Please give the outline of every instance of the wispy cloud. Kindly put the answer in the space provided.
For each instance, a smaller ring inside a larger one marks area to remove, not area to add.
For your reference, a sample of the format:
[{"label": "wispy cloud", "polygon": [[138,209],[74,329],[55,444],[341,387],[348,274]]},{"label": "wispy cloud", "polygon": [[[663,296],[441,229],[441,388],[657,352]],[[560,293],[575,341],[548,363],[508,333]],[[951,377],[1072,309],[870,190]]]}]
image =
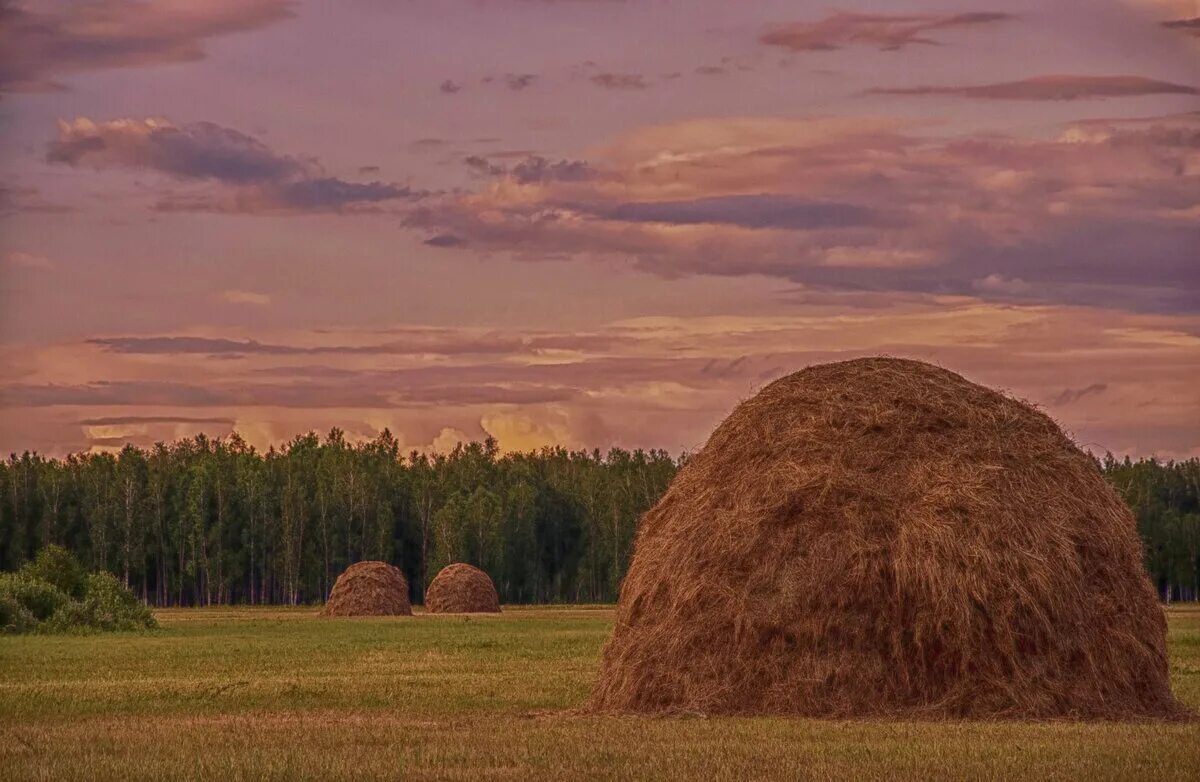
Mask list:
[{"label": "wispy cloud", "polygon": [[629,73],[616,73],[604,72],[595,74],[589,77],[590,81],[597,86],[607,89],[622,90],[645,90],[650,86],[641,74]]},{"label": "wispy cloud", "polygon": [[272,301],[270,295],[258,292],[236,289],[223,291],[220,295],[220,299],[226,303],[243,305],[262,306],[270,305]]},{"label": "wispy cloud", "polygon": [[527,354],[545,350],[560,350],[596,344],[594,339],[576,336],[494,331],[473,332],[443,329],[410,329],[388,334],[394,337],[385,341],[363,340],[353,343],[294,344],[219,337],[177,335],[91,338],[86,343],[112,353],[134,355],[272,356],[449,356]]},{"label": "wispy cloud", "polygon": [[510,89],[514,91],[520,91],[532,86],[538,77],[534,74],[510,74],[504,76],[504,84]]},{"label": "wispy cloud", "polygon": [[423,243],[428,246],[439,248],[456,248],[461,247],[467,244],[466,240],[451,234],[438,234],[423,241]]},{"label": "wispy cloud", "polygon": [[1067,388],[1053,398],[1052,403],[1057,406],[1065,406],[1074,403],[1086,397],[1101,394],[1107,390],[1108,385],[1104,383],[1094,383],[1081,388]]},{"label": "wispy cloud", "polygon": [[824,201],[780,194],[748,194],[718,196],[682,201],[656,201],[620,203],[610,208],[597,211],[606,219],[634,223],[660,223],[678,225],[727,225],[753,229],[771,228],[794,230],[869,224],[873,221],[867,209],[850,204]]},{"label": "wispy cloud", "polygon": [[0,399],[8,405],[26,407],[74,406],[143,407],[151,406],[197,408],[257,406],[320,408],[357,407],[385,407],[391,403],[391,395],[384,391],[369,391],[345,386],[313,385],[303,388],[288,384],[263,384],[253,387],[227,385],[220,387],[162,380],[128,380],[124,381],[101,381],[72,385],[16,384],[0,388]]},{"label": "wispy cloud", "polygon": [[199,60],[205,56],[205,43],[214,37],[261,28],[292,16],[292,0],[206,0],[202,3],[171,0],[148,2],[121,0],[97,0],[49,3],[8,0],[0,5],[0,92],[61,90],[60,77],[76,73],[103,69],[137,67]]},{"label": "wispy cloud", "polygon": [[31,214],[61,214],[73,211],[71,206],[46,200],[37,188],[6,186],[0,185],[0,218],[7,217],[22,213]]},{"label": "wispy cloud", "polygon": [[1188,95],[1200,94],[1200,88],[1137,76],[1048,75],[1016,81],[968,86],[923,86],[907,88],[883,88],[868,90],[870,94],[921,96],[926,95],[953,96],[982,99],[1060,101],[1100,98],[1173,94]]},{"label": "wispy cloud", "polygon": [[786,48],[795,51],[828,51],[855,45],[871,46],[886,51],[894,51],[913,45],[934,45],[940,42],[928,34],[945,29],[977,27],[1013,19],[1011,14],[999,12],[976,12],[952,14],[904,14],[900,15],[848,13],[838,12],[817,21],[776,25],[761,35],[759,40],[764,44]]},{"label": "wispy cloud", "polygon": [[768,275],[823,289],[972,294],[1003,300],[1088,302],[1151,309],[1193,309],[1200,282],[1192,257],[1200,239],[1197,172],[1189,162],[1200,147],[1200,117],[1188,114],[1139,121],[1093,122],[1064,127],[1058,138],[925,138],[907,134],[896,123],[862,120],[709,120],[648,128],[625,135],[589,163],[595,174],[579,180],[540,179],[515,188],[511,172],[500,167],[486,171],[479,190],[431,201],[408,215],[408,224],[481,251],[507,251],[526,258],[557,256],[633,258],[642,269],[665,275]]},{"label": "wispy cloud", "polygon": [[[89,343],[76,349],[100,354],[105,380],[67,382],[55,376],[55,363],[40,360],[38,373],[0,386],[0,398],[11,409],[48,416],[58,409],[93,442],[152,442],[202,430],[227,432],[253,420],[270,420],[274,438],[335,424],[365,435],[386,424],[410,442],[429,441],[447,427],[475,436],[503,433],[503,447],[520,447],[522,431],[554,432],[549,442],[602,447],[613,445],[695,447],[732,404],[769,380],[809,364],[880,352],[933,360],[985,383],[997,383],[1046,406],[1093,447],[1135,452],[1152,443],[1181,454],[1200,447],[1200,428],[1178,424],[1196,419],[1197,401],[1188,371],[1200,346],[1200,323],[1195,316],[1134,314],[1091,308],[987,303],[975,297],[915,296],[902,303],[894,295],[824,293],[796,306],[790,315],[674,317],[642,317],[610,323],[591,333],[545,332],[504,335],[510,351],[446,353],[437,360],[421,357],[392,366],[369,360],[364,354],[307,352],[312,333],[285,335],[242,363],[196,354],[213,346],[145,338],[132,354]],[[475,343],[482,335],[469,330],[401,326],[399,334],[431,334],[446,345]],[[378,331],[348,331],[342,335],[349,345],[379,335]],[[552,361],[535,354],[534,347],[556,352]],[[1152,387],[1155,405],[1137,406]],[[229,340],[237,350],[247,341]]]},{"label": "wispy cloud", "polygon": [[224,417],[167,416],[106,416],[95,418],[87,418],[77,421],[80,425],[97,427],[102,426],[115,426],[161,424],[212,424],[233,425],[233,419]]},{"label": "wispy cloud", "polygon": [[497,163],[482,155],[471,155],[464,158],[464,162],[473,174],[485,177],[504,177],[522,185],[556,182],[581,182],[596,178],[597,172],[587,161],[562,159],[558,160],[548,159],[539,155],[532,155],[522,152],[523,159],[512,165],[501,162]]},{"label": "wispy cloud", "polygon": [[221,186],[221,191],[173,193],[160,200],[158,208],[170,211],[220,211],[250,213],[281,213],[339,211],[389,201],[413,199],[423,195],[405,187],[385,182],[353,182],[325,175],[315,161],[276,153],[258,139],[208,121],[179,126],[162,119],[121,119],[99,122],[83,117],[70,121],[60,121],[58,137],[49,144],[47,161],[78,167],[122,168],[154,171],[182,181],[212,183]]},{"label": "wispy cloud", "polygon": [[1166,21],[1162,23],[1165,28],[1179,31],[1192,36],[1200,37],[1200,17],[1190,18]]},{"label": "wispy cloud", "polygon": [[47,270],[53,268],[54,264],[50,259],[42,255],[23,252],[10,252],[0,256],[0,260],[3,264],[10,267],[30,269]]}]

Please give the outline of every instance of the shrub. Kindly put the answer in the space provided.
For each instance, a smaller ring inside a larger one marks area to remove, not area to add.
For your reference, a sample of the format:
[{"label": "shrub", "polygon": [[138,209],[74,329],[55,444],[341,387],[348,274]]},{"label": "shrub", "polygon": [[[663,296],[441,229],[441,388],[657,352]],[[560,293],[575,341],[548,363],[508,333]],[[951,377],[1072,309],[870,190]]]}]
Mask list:
[{"label": "shrub", "polygon": [[0,589],[0,634],[18,634],[32,631],[37,626],[37,621],[33,616],[16,598],[11,592]]},{"label": "shrub", "polygon": [[48,546],[16,573],[0,573],[0,633],[9,634],[32,632],[73,632],[99,630],[142,630],[157,627],[149,608],[114,576],[106,572],[87,574],[71,554],[58,546]]},{"label": "shrub", "polygon": [[83,598],[86,587],[87,572],[72,553],[61,546],[52,544],[44,547],[37,554],[34,560],[25,564],[19,571],[21,575],[49,583],[68,596],[75,599]]},{"label": "shrub", "polygon": [[149,607],[142,602],[112,574],[105,572],[88,574],[86,584],[86,595],[82,604],[88,626],[101,630],[139,630],[153,628],[157,626]]},{"label": "shrub", "polygon": [[61,607],[47,620],[34,628],[37,632],[50,634],[59,633],[86,633],[96,629],[89,611],[84,602],[80,601],[69,601]]},{"label": "shrub", "polygon": [[0,593],[8,594],[36,620],[41,621],[48,619],[63,606],[70,602],[70,598],[55,586],[43,580],[29,576],[23,573],[0,574]]}]

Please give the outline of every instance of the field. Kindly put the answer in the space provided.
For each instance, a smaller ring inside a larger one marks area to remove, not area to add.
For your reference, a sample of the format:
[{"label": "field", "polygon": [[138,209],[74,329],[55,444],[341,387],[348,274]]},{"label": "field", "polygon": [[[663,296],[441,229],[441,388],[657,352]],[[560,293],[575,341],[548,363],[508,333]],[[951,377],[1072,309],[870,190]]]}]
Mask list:
[{"label": "field", "polygon": [[[834,722],[770,718],[679,719],[577,716],[568,711],[585,699],[614,615],[610,608],[511,608],[498,618],[417,615],[410,619],[319,619],[311,609],[189,609],[158,612],[162,630],[143,635],[0,637],[0,779],[321,779],[325,778],[486,779],[638,778],[643,779],[761,778],[923,779],[976,778],[1200,779],[1200,724]],[[1189,606],[1170,609],[1171,671],[1176,692],[1190,705],[1200,708],[1200,608]]]}]

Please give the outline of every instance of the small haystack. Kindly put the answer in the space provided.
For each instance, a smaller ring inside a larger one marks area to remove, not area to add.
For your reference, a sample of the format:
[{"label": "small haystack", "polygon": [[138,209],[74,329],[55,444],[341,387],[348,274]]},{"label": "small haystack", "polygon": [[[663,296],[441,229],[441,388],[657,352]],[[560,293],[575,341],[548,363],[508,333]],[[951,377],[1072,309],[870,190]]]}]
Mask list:
[{"label": "small haystack", "polygon": [[1132,514],[1084,453],[1044,413],[937,367],[914,361],[877,358],[814,366],[776,381],[732,412],[642,520],[630,569],[622,587],[616,625],[588,708],[599,711],[985,718],[1163,718],[1183,713],[1169,689],[1164,613],[1147,578]]},{"label": "small haystack", "polygon": [[464,563],[455,563],[443,568],[430,583],[425,596],[425,608],[428,613],[500,613],[497,591],[491,579],[484,571]]},{"label": "small haystack", "polygon": [[338,577],[321,614],[327,616],[408,616],[412,614],[406,579],[400,569],[381,561],[363,561],[350,566]]}]

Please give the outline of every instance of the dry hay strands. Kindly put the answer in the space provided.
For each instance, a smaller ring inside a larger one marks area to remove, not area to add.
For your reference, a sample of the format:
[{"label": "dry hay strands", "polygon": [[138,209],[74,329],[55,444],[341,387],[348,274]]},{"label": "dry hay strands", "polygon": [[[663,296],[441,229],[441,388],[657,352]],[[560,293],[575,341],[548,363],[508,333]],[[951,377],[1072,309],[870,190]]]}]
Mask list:
[{"label": "dry hay strands", "polygon": [[400,569],[387,563],[379,561],[363,561],[350,566],[338,577],[322,612],[323,616],[408,616],[412,614],[406,579]]},{"label": "dry hay strands", "polygon": [[500,607],[497,592],[491,579],[484,571],[464,563],[455,563],[443,568],[435,577],[426,591],[425,600],[426,611],[430,613],[500,613]]},{"label": "dry hay strands", "polygon": [[873,358],[810,367],[773,383],[735,409],[641,521],[632,562],[621,590],[616,624],[587,710],[605,712],[802,715],[832,717],[902,716],[911,718],[1110,719],[1177,718],[1185,715],[1169,687],[1165,615],[1143,568],[1141,547],[1130,510],[1104,480],[1092,458],[1074,445],[1052,419],[1030,406],[934,366],[909,360]]}]

